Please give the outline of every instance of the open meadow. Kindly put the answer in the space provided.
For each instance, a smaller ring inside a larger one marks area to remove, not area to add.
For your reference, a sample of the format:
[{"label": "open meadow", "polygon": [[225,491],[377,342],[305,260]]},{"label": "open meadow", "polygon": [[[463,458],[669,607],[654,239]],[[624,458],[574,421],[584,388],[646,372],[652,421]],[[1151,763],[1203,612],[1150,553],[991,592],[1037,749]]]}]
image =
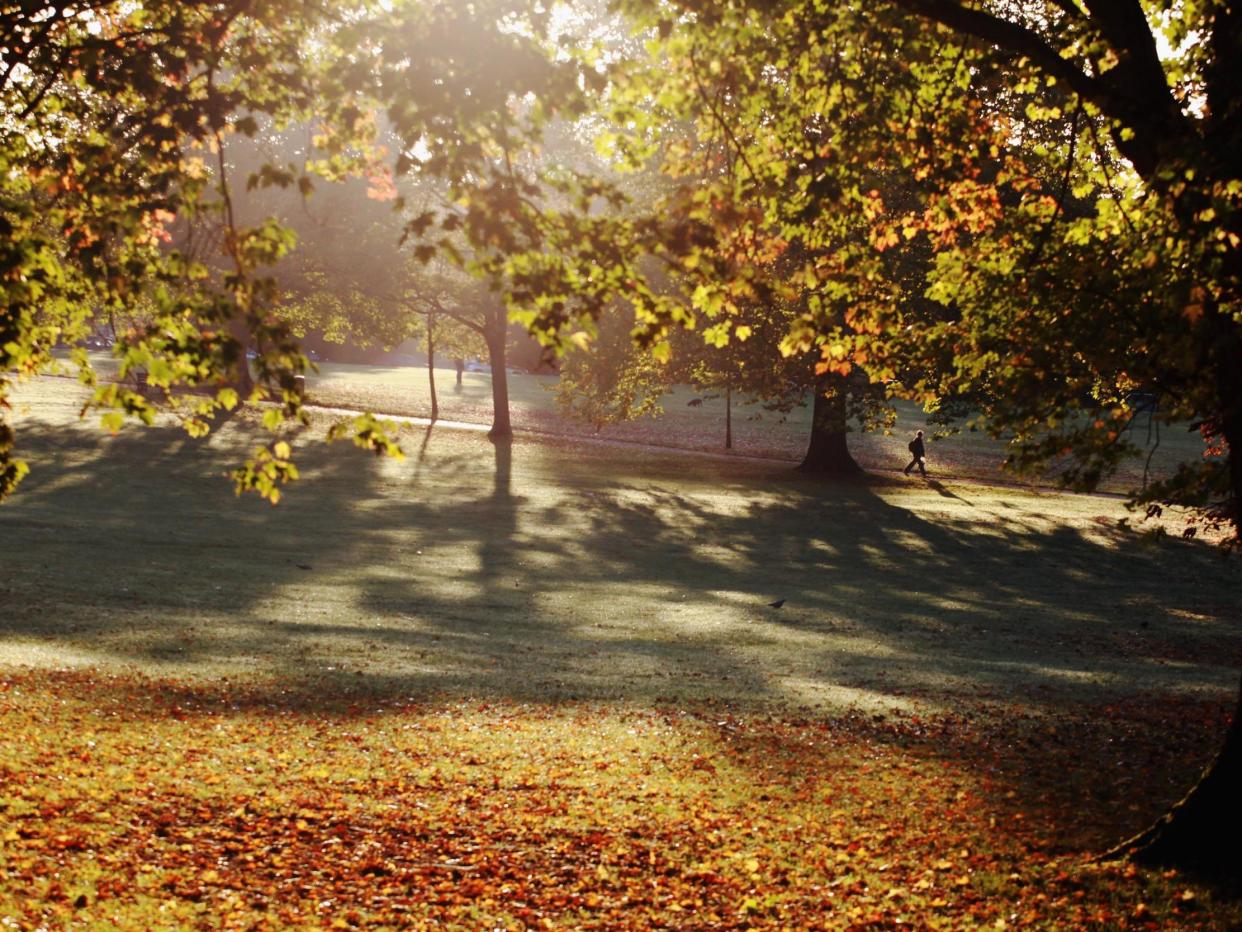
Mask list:
[{"label": "open meadow", "polygon": [[[1223,928],[1242,920],[1239,903],[1189,877],[1091,858],[1144,826],[1186,790],[1221,740],[1242,663],[1242,575],[1208,543],[1145,537],[1120,525],[1121,500],[878,472],[850,484],[806,479],[781,462],[528,437],[495,447],[477,432],[406,426],[402,462],[317,443],[326,415],[295,439],[303,478],[275,508],[235,496],[225,476],[262,436],[243,412],[199,442],[169,427],[107,435],[77,418],[82,390],[63,378],[25,383],[15,399],[21,449],[33,472],[0,511],[0,921],[16,927],[272,927],[637,928],[1054,927]],[[310,391],[326,404],[350,401],[327,377]]]},{"label": "open meadow", "polygon": [[[561,413],[555,402],[556,376],[512,372],[507,375],[514,428],[543,435],[588,436],[667,448],[724,452],[726,406],[722,395],[697,391],[689,386],[676,386],[660,399],[660,414],[605,427],[596,434],[590,427]],[[932,439],[928,451],[930,468],[939,475],[1004,483],[1040,484],[1038,480],[1001,471],[1005,450],[1001,442],[981,432],[963,429],[943,437],[933,437],[936,428],[923,411],[907,401],[894,400],[897,421],[889,432],[853,433],[849,442],[854,456],[868,471],[899,471],[908,461],[906,442],[916,429],[924,429]],[[311,404],[428,419],[431,410],[428,372],[422,367],[321,362],[306,378]],[[796,462],[805,455],[810,429],[810,410],[806,405],[781,414],[740,396],[733,399],[734,454]],[[1139,412],[1124,437],[1141,451],[1103,483],[1106,492],[1123,493],[1141,485],[1145,471],[1152,479],[1171,473],[1179,463],[1201,457],[1205,446],[1197,430],[1162,428],[1150,420],[1148,412]],[[452,368],[437,368],[436,380],[441,419],[490,425],[492,412],[491,376],[483,372],[465,372],[459,389]],[[107,377],[115,374],[115,360],[104,352],[91,353],[92,366]]]}]

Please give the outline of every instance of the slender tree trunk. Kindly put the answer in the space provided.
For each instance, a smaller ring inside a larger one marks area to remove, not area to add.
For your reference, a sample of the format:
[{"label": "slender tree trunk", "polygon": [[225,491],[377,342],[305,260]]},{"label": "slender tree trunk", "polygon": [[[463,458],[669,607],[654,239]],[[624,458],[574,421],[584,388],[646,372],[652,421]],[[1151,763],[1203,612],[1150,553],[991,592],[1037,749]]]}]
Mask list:
[{"label": "slender tree trunk", "polygon": [[438,404],[434,368],[434,355],[435,351],[434,338],[434,311],[428,311],[428,330],[427,339],[428,353],[427,360],[431,406],[431,419],[434,423],[438,419]]},{"label": "slender tree trunk", "polygon": [[455,359],[456,380],[455,385],[456,391],[460,392],[462,387],[463,374],[465,366],[465,360],[460,358]]},{"label": "slender tree trunk", "polygon": [[239,343],[239,357],[234,370],[233,387],[239,394],[243,402],[247,400],[254,389],[255,383],[251,372],[247,353],[251,347],[251,336],[244,319],[235,315],[229,322],[230,335]]},{"label": "slender tree trunk", "polygon": [[495,439],[512,437],[512,430],[510,416],[506,367],[506,344],[505,319],[502,313],[498,320],[489,323],[485,337],[488,348],[491,373],[493,404],[493,424],[488,433],[489,437]]},{"label": "slender tree trunk", "polygon": [[836,384],[830,379],[820,379],[817,384],[813,408],[811,437],[805,457],[798,467],[799,471],[828,475],[854,475],[862,470],[849,452],[847,441],[847,413],[843,391],[845,386]]},{"label": "slender tree trunk", "polygon": [[731,411],[731,386],[726,385],[726,424],[725,449],[731,450],[733,445]]}]

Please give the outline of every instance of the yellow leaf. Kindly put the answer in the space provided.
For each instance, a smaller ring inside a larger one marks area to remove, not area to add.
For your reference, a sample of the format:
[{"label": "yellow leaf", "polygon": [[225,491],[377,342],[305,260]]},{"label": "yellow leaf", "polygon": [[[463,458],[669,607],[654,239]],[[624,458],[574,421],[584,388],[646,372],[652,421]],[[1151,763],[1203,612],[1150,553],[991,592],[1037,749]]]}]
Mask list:
[{"label": "yellow leaf", "polygon": [[291,455],[291,449],[289,444],[284,441],[279,441],[273,445],[273,452],[276,457],[280,459],[288,459]]},{"label": "yellow leaf", "polygon": [[757,872],[760,866],[757,858],[750,858],[745,863],[746,870],[751,873]]}]

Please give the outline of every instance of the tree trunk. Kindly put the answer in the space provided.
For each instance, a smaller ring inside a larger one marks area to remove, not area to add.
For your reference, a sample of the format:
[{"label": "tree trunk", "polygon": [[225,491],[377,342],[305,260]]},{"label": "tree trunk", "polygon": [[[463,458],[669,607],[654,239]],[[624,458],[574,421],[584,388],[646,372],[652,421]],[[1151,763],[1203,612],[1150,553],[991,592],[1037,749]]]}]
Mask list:
[{"label": "tree trunk", "polygon": [[1224,879],[1237,879],[1242,868],[1242,685],[1241,683],[1232,722],[1220,751],[1188,794],[1157,822],[1141,834],[1123,843],[1104,856],[1108,858],[1130,855],[1134,860],[1145,864],[1184,867]]},{"label": "tree trunk", "polygon": [[491,372],[493,403],[493,424],[488,433],[489,437],[494,439],[511,437],[512,433],[510,417],[506,367],[506,343],[505,320],[503,313],[497,322],[490,322],[485,337],[488,349]]},{"label": "tree trunk", "polygon": [[[1219,751],[1190,792],[1153,826],[1104,855],[1108,858],[1130,854],[1138,862],[1190,868],[1217,877],[1236,880],[1242,873],[1242,687],[1241,683],[1232,722]],[[1213,307],[1212,312],[1218,329],[1208,364],[1215,366],[1221,406],[1221,426],[1228,452],[1233,529],[1237,535],[1242,527],[1242,373],[1237,362],[1242,358],[1242,337],[1236,324]]]},{"label": "tree trunk", "polygon": [[237,391],[242,401],[246,401],[255,388],[255,383],[251,372],[247,353],[251,347],[251,335],[244,319],[239,316],[235,316],[229,320],[230,335],[236,340],[239,346],[239,357],[234,370],[232,387]]},{"label": "tree trunk", "polygon": [[811,473],[829,475],[854,475],[862,471],[849,451],[847,441],[847,411],[842,386],[838,386],[826,379],[821,379],[817,384],[813,409],[811,436],[807,452],[797,470]]},{"label": "tree trunk", "polygon": [[726,424],[725,449],[731,450],[733,445],[732,434],[731,403],[731,386],[726,385]]},{"label": "tree trunk", "polygon": [[430,391],[431,411],[431,421],[438,421],[438,405],[434,369],[434,312],[428,312],[428,327],[427,338],[428,354],[427,361]]},{"label": "tree trunk", "polygon": [[461,358],[457,358],[455,361],[456,379],[455,388],[459,393],[461,390],[463,377],[463,373],[465,366],[465,360]]}]

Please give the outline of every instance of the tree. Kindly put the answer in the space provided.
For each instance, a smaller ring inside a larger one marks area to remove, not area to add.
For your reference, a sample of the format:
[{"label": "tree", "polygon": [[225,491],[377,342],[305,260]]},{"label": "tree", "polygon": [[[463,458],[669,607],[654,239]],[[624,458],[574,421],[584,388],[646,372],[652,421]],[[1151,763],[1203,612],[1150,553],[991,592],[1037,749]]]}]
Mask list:
[{"label": "tree", "polygon": [[[1242,45],[1242,6],[1226,3],[1145,4],[1123,3],[1047,4],[1036,17],[1019,17],[937,0],[899,0],[897,7],[932,24],[989,57],[1004,56],[1007,73],[1046,90],[1044,107],[1084,110],[1086,131],[1067,140],[1061,152],[1076,195],[1094,194],[1095,208],[1087,217],[1068,217],[1061,196],[1022,251],[1037,258],[1004,277],[1037,310],[1021,332],[1008,332],[1007,347],[1034,347],[1034,358],[1019,360],[992,412],[993,421],[1024,428],[1033,420],[1021,397],[1024,385],[1072,370],[1055,313],[1084,314],[1089,333],[1109,338],[1075,340],[1072,353],[1096,374],[1102,409],[1090,425],[1068,431],[1088,485],[1114,462],[1118,425],[1133,415],[1120,391],[1137,387],[1160,391],[1164,420],[1196,420],[1224,443],[1223,455],[1186,465],[1177,475],[1143,494],[1198,504],[1224,500],[1237,542],[1242,520],[1242,256],[1242,177],[1235,154],[1242,148],[1242,79],[1234,60]],[[1219,870],[1242,863],[1237,841],[1242,823],[1242,695],[1221,752],[1198,785],[1161,823],[1125,845],[1149,860],[1201,864]],[[978,333],[1013,321],[1013,302],[1002,301],[994,282],[980,289],[988,303],[971,301],[959,329],[973,347],[960,358],[980,358]],[[1014,211],[961,257],[982,256],[998,248],[1006,231],[1030,226],[1033,218]],[[1066,259],[1108,271],[1100,275],[1075,274]],[[1050,443],[1027,444],[1035,461],[1047,460]],[[1056,246],[1058,263],[1042,270],[1042,251]],[[1127,164],[1113,178],[1110,145]],[[1082,300],[1102,285],[1115,300]],[[942,298],[964,304],[962,288],[948,288]],[[1053,301],[1036,289],[1056,284]],[[945,269],[959,260],[946,250]],[[1061,412],[1076,408],[1058,399]],[[1171,51],[1161,57],[1162,37]]]},{"label": "tree", "polygon": [[[796,241],[807,251],[814,298],[790,331],[789,344],[817,348],[825,372],[861,372],[931,406],[971,398],[985,427],[1011,440],[1010,465],[1034,470],[1056,465],[1069,484],[1088,489],[1133,451],[1124,438],[1136,390],[1160,392],[1160,419],[1198,422],[1225,452],[1182,467],[1176,475],[1135,494],[1137,498],[1223,506],[1237,535],[1242,469],[1242,309],[1239,302],[1242,183],[1234,157],[1242,142],[1238,70],[1231,65],[1242,41],[1242,12],[1235,4],[1106,2],[979,5],[940,0],[909,0],[863,5],[652,3],[623,3],[659,41],[662,68],[700,89],[699,102],[673,101],[693,115],[721,108],[734,158],[741,166],[726,199],[704,190],[694,236],[718,253],[720,242],[746,243],[748,259]],[[1236,718],[1220,756],[1199,786],[1160,831],[1142,840],[1147,858],[1237,865],[1242,726]],[[753,282],[736,275],[720,286],[722,309]],[[924,268],[914,289],[898,269]],[[1162,60],[1157,30],[1172,49]],[[645,155],[641,135],[627,145]]]},{"label": "tree", "polygon": [[[264,413],[269,428],[302,417],[298,378],[308,365],[280,303],[284,290],[270,268],[286,258],[296,239],[276,218],[247,219],[229,151],[240,137],[275,135],[314,120],[316,158],[293,164],[262,164],[252,173],[259,187],[314,189],[313,175],[335,181],[356,174],[391,188],[393,170],[380,162],[378,105],[401,141],[396,174],[416,173],[448,188],[456,210],[443,234],[462,228],[478,255],[469,271],[498,281],[511,234],[507,220],[524,191],[510,163],[558,110],[555,104],[527,106],[524,100],[564,101],[583,112],[583,72],[574,61],[553,61],[547,41],[548,10],[522,0],[492,0],[468,5],[360,0],[327,6],[299,0],[135,0],[49,0],[6,12],[0,27],[0,274],[6,297],[0,330],[0,407],[16,373],[25,378],[49,367],[56,343],[81,340],[101,317],[145,302],[147,310],[116,344],[123,376],[142,371],[194,434],[207,431],[213,414],[246,401],[278,403]],[[114,430],[130,415],[150,423],[155,413],[149,398],[122,383],[98,385],[84,352],[74,356],[83,379],[97,388],[91,404]],[[280,484],[297,476],[286,442],[270,443],[234,475],[239,489],[254,488],[275,502]],[[213,261],[197,260],[166,244],[170,225],[198,224],[208,217],[222,254]],[[14,430],[0,422],[0,498],[14,488],[27,468],[13,456]],[[350,435],[368,450],[399,453],[372,416],[364,416],[332,436]],[[414,252],[420,260],[432,257],[445,244],[421,244]]]},{"label": "tree", "polygon": [[[427,266],[411,287],[409,294],[411,304],[421,314],[429,351],[428,367],[432,366],[433,341],[438,328],[456,358],[477,355],[480,346],[485,350],[491,372],[493,403],[493,422],[488,434],[493,440],[512,436],[507,375],[508,316],[502,301],[485,283],[471,278],[456,268],[441,266],[436,274],[430,274],[433,266]],[[433,411],[435,402],[433,381]]]},{"label": "tree", "polygon": [[[883,264],[869,245],[869,218],[860,211],[841,210],[814,228],[798,226],[798,210],[810,211],[818,193],[807,180],[831,154],[833,125],[781,101],[789,86],[781,76],[789,61],[773,51],[758,17],[745,28],[718,30],[717,8],[694,5],[681,25],[662,7],[652,16],[655,60],[617,68],[605,110],[615,127],[601,139],[601,147],[640,178],[662,173],[651,210],[610,177],[579,184],[582,200],[575,215],[544,217],[561,232],[543,230],[544,240],[566,244],[559,260],[566,268],[524,255],[521,267],[535,267],[525,282],[538,308],[526,318],[533,328],[554,335],[574,330],[571,296],[585,281],[602,288],[603,301],[585,301],[585,311],[593,317],[613,293],[634,307],[638,340],[666,359],[671,328],[699,330],[707,344],[719,348],[741,345],[754,330],[750,317],[789,310],[794,325],[785,329],[780,349],[787,358],[808,360],[805,374],[767,381],[761,394],[774,404],[792,405],[794,397],[810,394],[814,400],[811,437],[803,470],[844,475],[859,471],[846,442],[851,422],[869,426],[892,419],[881,404],[885,392],[840,358],[820,355],[830,336],[823,320],[848,329],[858,301],[891,302],[895,291],[876,270]],[[894,64],[876,53],[875,77],[858,78],[855,95],[877,93]],[[878,184],[882,169],[858,157],[859,177],[851,188],[857,202],[865,201],[857,183]],[[865,152],[879,151],[878,139]]]},{"label": "tree", "polygon": [[[320,56],[329,54],[336,22],[318,5],[287,0],[268,2],[48,0],[7,9],[0,30],[0,263],[4,302],[0,318],[0,408],[4,405],[14,377],[29,377],[48,368],[57,343],[76,344],[102,320],[129,316],[116,347],[122,376],[141,372],[195,435],[207,431],[212,416],[245,400],[277,402],[264,418],[271,428],[300,414],[296,379],[307,365],[288,326],[273,309],[279,292],[266,269],[286,256],[293,242],[287,231],[271,219],[243,225],[226,154],[231,141],[255,133],[262,119],[280,123],[308,115],[321,88]],[[155,415],[150,399],[123,383],[99,384],[84,353],[73,353],[82,380],[96,389],[90,404],[115,431],[128,416],[150,423]],[[267,446],[234,475],[239,488],[253,488],[275,501],[280,483],[296,476],[285,442]],[[169,246],[174,226],[200,223],[209,217],[221,255],[210,263]],[[27,467],[13,456],[15,434],[8,422],[0,423],[0,498],[14,490]],[[372,418],[360,418],[351,428],[356,441],[374,450],[397,451]],[[348,122],[325,124],[343,146],[360,145],[354,164],[364,161],[365,137]],[[248,346],[256,350],[254,383],[245,357]],[[272,181],[311,183],[276,173]]]},{"label": "tree", "polygon": [[[849,450],[849,434],[858,428],[866,430],[887,427],[892,416],[882,388],[862,379],[829,372],[817,373],[817,354],[789,351],[785,341],[799,308],[773,295],[766,301],[739,301],[732,316],[734,331],[730,336],[717,329],[709,340],[694,332],[672,334],[672,379],[689,382],[710,391],[726,394],[726,449],[732,446],[732,405],[734,393],[773,414],[786,415],[810,401],[812,417],[806,451],[798,470],[826,476],[852,476],[862,471]],[[773,276],[790,272],[786,264],[778,263]]]},{"label": "tree", "polygon": [[625,308],[615,308],[593,324],[591,333],[582,332],[580,338],[564,357],[555,392],[557,402],[562,411],[588,424],[598,433],[606,425],[626,422],[646,416],[657,416],[663,413],[658,399],[669,386],[664,368],[647,353],[635,346],[632,336],[632,314]]}]

